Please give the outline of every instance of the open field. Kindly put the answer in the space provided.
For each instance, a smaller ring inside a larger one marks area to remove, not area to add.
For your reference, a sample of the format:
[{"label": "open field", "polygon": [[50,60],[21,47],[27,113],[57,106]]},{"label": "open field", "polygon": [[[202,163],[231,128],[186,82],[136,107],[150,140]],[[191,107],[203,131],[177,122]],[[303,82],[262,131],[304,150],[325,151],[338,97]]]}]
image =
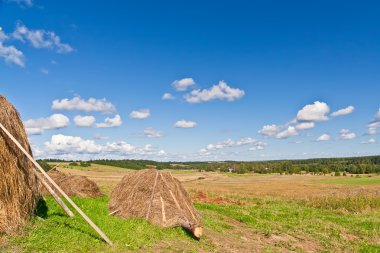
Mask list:
[{"label": "open field", "polygon": [[[172,229],[160,229],[142,220],[124,220],[108,216],[108,196],[96,199],[74,199],[79,205],[106,233],[117,246],[110,248],[78,217],[68,219],[51,198],[47,198],[48,213],[41,208],[39,212],[40,217],[33,220],[19,235],[0,238],[0,245],[5,252],[128,252],[132,251],[143,252],[380,252],[380,176],[344,177],[302,175],[242,175],[192,171],[171,171],[172,175],[180,180],[191,194],[197,208],[204,217],[205,235],[200,241],[196,241],[180,228]],[[62,172],[79,175],[84,175],[95,181],[107,196],[128,170],[107,166],[93,165],[88,168],[59,168]]]}]

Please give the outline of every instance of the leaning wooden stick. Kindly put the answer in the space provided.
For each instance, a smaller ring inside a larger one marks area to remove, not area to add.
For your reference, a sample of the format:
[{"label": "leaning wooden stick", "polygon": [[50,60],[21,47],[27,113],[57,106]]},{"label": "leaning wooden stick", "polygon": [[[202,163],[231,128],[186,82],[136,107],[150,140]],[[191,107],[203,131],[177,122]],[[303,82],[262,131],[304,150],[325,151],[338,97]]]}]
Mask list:
[{"label": "leaning wooden stick", "polygon": [[5,127],[0,123],[0,127],[7,135],[16,145],[25,155],[39,170],[45,177],[66,199],[78,212],[89,224],[108,244],[112,246],[113,244],[110,240],[90,218],[74,203],[71,199],[50,177],[41,167],[32,157],[22,146]]},{"label": "leaning wooden stick", "polygon": [[56,201],[62,208],[70,217],[74,217],[74,215],[72,212],[66,205],[62,200],[55,192],[50,186],[42,177],[38,172],[34,170],[34,171],[38,178],[42,183],[43,185],[49,192],[54,198]]}]

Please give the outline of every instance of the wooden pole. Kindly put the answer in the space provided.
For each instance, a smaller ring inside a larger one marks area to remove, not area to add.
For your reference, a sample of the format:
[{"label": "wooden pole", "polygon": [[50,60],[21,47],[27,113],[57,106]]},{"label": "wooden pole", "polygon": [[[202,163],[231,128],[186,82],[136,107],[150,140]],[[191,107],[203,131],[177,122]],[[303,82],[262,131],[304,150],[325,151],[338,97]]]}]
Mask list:
[{"label": "wooden pole", "polygon": [[74,217],[74,214],[72,212],[66,205],[62,200],[55,192],[50,186],[42,177],[42,176],[38,174],[38,172],[34,170],[34,171],[38,178],[42,183],[43,185],[49,192],[54,198],[56,201],[62,208],[67,214],[68,216],[73,217]]},{"label": "wooden pole", "polygon": [[113,246],[113,244],[110,240],[100,229],[70,198],[50,177],[41,167],[32,157],[22,146],[5,127],[0,123],[0,127],[7,135],[16,145],[24,154],[39,170],[45,177],[66,199],[74,208],[89,224],[104,240],[106,242],[110,245]]}]

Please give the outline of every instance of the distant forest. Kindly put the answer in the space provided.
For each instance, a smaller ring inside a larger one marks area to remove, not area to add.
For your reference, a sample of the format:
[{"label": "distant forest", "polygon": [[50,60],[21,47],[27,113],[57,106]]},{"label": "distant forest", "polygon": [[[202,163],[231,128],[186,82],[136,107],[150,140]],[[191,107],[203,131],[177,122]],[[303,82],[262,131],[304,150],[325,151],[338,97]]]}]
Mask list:
[{"label": "distant forest", "polygon": [[[246,173],[256,173],[265,174],[270,173],[293,174],[307,173],[318,174],[326,174],[334,172],[338,172],[354,174],[361,174],[380,173],[380,156],[370,156],[366,157],[336,158],[327,158],[300,160],[286,160],[266,161],[244,162],[235,161],[213,162],[159,162],[147,160],[95,160],[87,161],[90,163],[104,165],[114,166],[123,168],[139,170],[148,168],[190,170],[231,172],[243,174]],[[49,159],[45,162],[67,162],[67,161],[59,160]]]}]

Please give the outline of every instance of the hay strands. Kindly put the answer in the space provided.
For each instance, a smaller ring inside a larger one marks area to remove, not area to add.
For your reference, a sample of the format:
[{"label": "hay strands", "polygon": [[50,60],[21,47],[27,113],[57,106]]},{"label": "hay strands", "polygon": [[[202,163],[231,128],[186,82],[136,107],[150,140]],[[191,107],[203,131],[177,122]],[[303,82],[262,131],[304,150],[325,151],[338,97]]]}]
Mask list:
[{"label": "hay strands", "polygon": [[[113,246],[112,242],[88,216],[78,207],[64,191],[60,188],[31,156],[14,137],[3,125],[4,124],[0,123],[0,127],[6,134],[16,145],[24,154],[38,169],[47,180],[57,189],[74,208],[86,221],[103,239],[106,242],[110,245]],[[44,185],[48,187],[48,184]]]}]

